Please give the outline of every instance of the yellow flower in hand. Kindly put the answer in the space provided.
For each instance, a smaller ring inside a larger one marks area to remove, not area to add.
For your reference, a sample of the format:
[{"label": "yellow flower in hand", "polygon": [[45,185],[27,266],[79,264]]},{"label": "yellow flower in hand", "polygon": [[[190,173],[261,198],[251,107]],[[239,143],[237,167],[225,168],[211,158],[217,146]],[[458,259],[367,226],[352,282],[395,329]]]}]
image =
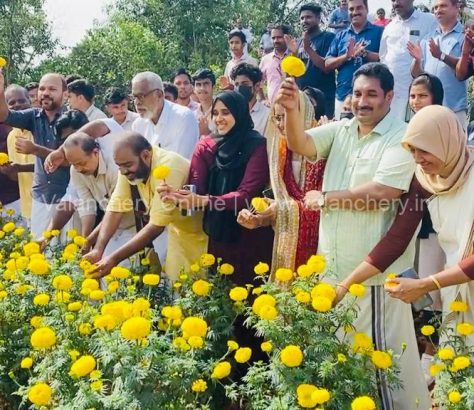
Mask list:
[{"label": "yellow flower in hand", "polygon": [[9,158],[7,154],[2,152],[0,154],[0,165],[4,165],[8,163],[9,162]]},{"label": "yellow flower in hand", "polygon": [[259,213],[263,212],[268,208],[268,204],[264,198],[258,197],[256,197],[252,199],[251,204],[252,206],[258,214]]},{"label": "yellow flower in hand", "polygon": [[160,165],[162,166],[155,167],[152,172],[154,178],[160,180],[165,180],[169,175],[171,170],[169,166],[164,165]]},{"label": "yellow flower in hand", "polygon": [[303,61],[297,57],[293,56],[287,56],[282,60],[281,65],[282,71],[292,77],[300,77],[305,74],[306,69],[305,65]]}]

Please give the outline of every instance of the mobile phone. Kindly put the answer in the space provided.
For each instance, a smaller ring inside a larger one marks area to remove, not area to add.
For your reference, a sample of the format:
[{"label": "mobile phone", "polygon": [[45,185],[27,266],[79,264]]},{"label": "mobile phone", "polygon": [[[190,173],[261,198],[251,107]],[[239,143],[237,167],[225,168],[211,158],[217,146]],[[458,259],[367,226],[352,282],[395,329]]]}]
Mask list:
[{"label": "mobile phone", "polygon": [[[196,193],[196,185],[192,184],[188,185],[183,185],[182,189],[185,190],[189,191],[192,193]],[[181,209],[181,215],[184,216],[191,216],[194,214],[194,210],[192,209]]]},{"label": "mobile phone", "polygon": [[418,30],[410,30],[409,34],[409,38],[410,42],[415,43],[417,43],[420,39],[420,31]]},{"label": "mobile phone", "polygon": [[[432,305],[433,304],[433,300],[429,294],[427,293],[412,303],[413,308],[418,312]],[[413,268],[409,268],[399,274],[398,277],[403,278],[415,279],[419,279],[419,277],[417,273]]]},{"label": "mobile phone", "polygon": [[274,194],[272,188],[268,188],[262,191],[262,193],[263,197],[270,199],[274,199]]}]

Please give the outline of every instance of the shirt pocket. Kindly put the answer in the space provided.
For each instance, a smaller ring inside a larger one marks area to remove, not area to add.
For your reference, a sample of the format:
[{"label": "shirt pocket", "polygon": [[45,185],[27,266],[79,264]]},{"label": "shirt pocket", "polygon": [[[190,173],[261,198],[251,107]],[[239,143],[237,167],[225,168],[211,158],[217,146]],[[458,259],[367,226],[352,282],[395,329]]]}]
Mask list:
[{"label": "shirt pocket", "polygon": [[372,181],[376,173],[379,162],[379,158],[355,158],[352,165],[352,172],[350,180],[350,186],[353,187],[361,185]]}]

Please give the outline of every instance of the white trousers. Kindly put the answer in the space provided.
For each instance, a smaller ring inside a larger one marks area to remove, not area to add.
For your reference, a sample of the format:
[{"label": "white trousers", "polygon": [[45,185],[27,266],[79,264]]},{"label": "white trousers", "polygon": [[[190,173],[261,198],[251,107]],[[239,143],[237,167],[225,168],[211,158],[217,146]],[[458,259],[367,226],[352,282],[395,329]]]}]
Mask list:
[{"label": "white trousers", "polygon": [[[131,227],[126,229],[120,229],[120,227],[112,237],[106,247],[104,251],[103,257],[108,256],[121,247],[131,240],[136,235],[136,231],[135,227]],[[128,259],[126,259],[119,264],[121,266],[130,266],[130,263]]]}]

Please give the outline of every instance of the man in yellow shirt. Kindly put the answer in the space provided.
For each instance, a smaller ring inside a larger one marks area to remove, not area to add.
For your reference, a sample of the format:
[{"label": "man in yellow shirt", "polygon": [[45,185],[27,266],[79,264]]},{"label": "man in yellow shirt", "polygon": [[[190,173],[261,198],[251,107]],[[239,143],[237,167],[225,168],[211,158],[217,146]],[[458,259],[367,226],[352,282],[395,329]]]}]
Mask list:
[{"label": "man in yellow shirt", "polygon": [[[207,251],[207,238],[202,229],[202,212],[196,212],[190,216],[183,216],[178,208],[173,204],[163,202],[157,192],[157,188],[164,181],[153,178],[152,171],[159,166],[167,166],[170,171],[165,183],[175,189],[179,189],[188,182],[189,161],[175,153],[154,147],[141,135],[135,132],[124,132],[116,142],[114,148],[114,160],[120,171],[115,189],[109,202],[94,249],[84,257],[93,262],[98,262],[94,277],[102,277],[110,273],[111,269],[123,260],[146,247],[168,227],[168,254],[166,259],[165,272],[168,278],[173,282],[177,279],[182,269],[189,269],[190,265],[198,260],[201,254]],[[149,218],[149,222],[138,232],[136,236],[107,257],[103,258],[104,249],[119,225],[123,214],[132,210],[134,206],[132,190],[136,189],[140,200],[146,210],[146,214]]]},{"label": "man in yellow shirt", "polygon": [[[31,192],[33,181],[33,176],[35,156],[17,152],[15,145],[17,138],[22,138],[26,140],[33,141],[33,136],[30,131],[18,128],[14,128],[9,134],[7,140],[8,154],[10,162],[8,164],[1,167],[0,171],[11,179],[18,180],[21,205],[21,215],[28,223],[31,216],[31,205],[32,203]],[[30,100],[26,89],[17,85],[10,85],[5,91],[5,97],[9,109],[17,111],[31,108]]]}]

